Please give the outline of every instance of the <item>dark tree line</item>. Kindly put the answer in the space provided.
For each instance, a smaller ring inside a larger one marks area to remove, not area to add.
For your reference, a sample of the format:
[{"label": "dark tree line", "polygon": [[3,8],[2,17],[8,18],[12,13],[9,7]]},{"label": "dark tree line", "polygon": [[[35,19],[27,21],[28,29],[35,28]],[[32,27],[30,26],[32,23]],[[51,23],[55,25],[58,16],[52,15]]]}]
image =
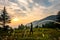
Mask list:
[{"label": "dark tree line", "polygon": [[57,16],[57,20],[58,24],[55,26],[58,27],[60,30],[60,11],[59,11]]},{"label": "dark tree line", "polygon": [[56,19],[56,23],[54,22],[50,22],[45,24],[45,26],[43,23],[42,27],[45,28],[59,28],[60,30],[60,11],[59,11],[56,17],[57,21]]},{"label": "dark tree line", "polygon": [[21,30],[25,28],[26,27],[22,24],[18,26],[18,29],[22,29]]},{"label": "dark tree line", "polygon": [[42,27],[45,28],[59,28],[55,26],[57,25],[53,22],[48,22],[50,23],[43,24]]}]

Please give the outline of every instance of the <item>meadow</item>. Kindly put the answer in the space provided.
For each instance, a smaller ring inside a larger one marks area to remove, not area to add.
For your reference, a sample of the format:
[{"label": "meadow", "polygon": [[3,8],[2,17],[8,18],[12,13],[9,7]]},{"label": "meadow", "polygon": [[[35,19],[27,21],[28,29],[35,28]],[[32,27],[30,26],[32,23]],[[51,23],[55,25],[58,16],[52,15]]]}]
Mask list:
[{"label": "meadow", "polygon": [[48,28],[34,28],[33,30],[33,34],[30,34],[30,29],[26,29],[22,30],[18,29],[20,30],[16,29],[10,34],[10,37],[9,35],[6,39],[6,37],[3,39],[12,40],[60,40],[60,29],[56,29]]}]

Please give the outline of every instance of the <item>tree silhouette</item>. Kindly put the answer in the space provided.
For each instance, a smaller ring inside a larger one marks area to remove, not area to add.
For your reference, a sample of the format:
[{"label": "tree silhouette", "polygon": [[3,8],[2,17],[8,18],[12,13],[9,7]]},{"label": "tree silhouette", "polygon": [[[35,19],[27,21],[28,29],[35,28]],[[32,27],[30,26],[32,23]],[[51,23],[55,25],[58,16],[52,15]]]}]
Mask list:
[{"label": "tree silhouette", "polygon": [[5,6],[4,8],[1,15],[0,16],[0,22],[2,23],[0,23],[4,28],[7,23],[10,23],[10,18],[7,12]]},{"label": "tree silhouette", "polygon": [[[60,23],[60,12],[59,10],[57,17],[57,22],[59,22]],[[60,24],[58,24],[55,26],[58,27],[60,30]]]},{"label": "tree silhouette", "polygon": [[36,27],[35,25],[35,28],[39,28],[38,24]]},{"label": "tree silhouette", "polygon": [[41,27],[45,28],[57,28],[56,25],[56,23],[52,22],[48,22],[50,23],[47,23]]},{"label": "tree silhouette", "polygon": [[18,29],[24,29],[24,25],[22,24],[18,26]]},{"label": "tree silhouette", "polygon": [[59,10],[57,17],[57,22],[60,22],[60,12]]}]

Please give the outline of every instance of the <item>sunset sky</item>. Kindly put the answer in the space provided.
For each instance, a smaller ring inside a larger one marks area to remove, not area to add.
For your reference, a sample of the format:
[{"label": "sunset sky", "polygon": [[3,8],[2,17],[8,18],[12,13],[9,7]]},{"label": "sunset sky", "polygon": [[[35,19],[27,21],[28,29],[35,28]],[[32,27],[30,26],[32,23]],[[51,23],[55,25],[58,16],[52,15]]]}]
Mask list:
[{"label": "sunset sky", "polygon": [[[9,14],[11,18],[11,23],[10,24],[11,26],[15,26],[15,27],[19,25],[20,24],[25,24],[29,23],[33,21],[42,19],[50,15],[56,15],[57,13],[60,9],[60,0],[0,0],[0,11],[4,9],[2,8],[5,6],[7,10],[7,11]],[[0,13],[1,13],[2,12],[0,12]]]}]

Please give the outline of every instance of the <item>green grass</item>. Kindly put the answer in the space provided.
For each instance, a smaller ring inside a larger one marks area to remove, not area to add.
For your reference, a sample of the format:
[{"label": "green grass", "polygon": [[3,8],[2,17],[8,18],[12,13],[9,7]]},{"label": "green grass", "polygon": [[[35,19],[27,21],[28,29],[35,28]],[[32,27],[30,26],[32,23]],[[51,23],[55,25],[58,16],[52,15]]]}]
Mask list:
[{"label": "green grass", "polygon": [[59,40],[60,40],[60,30],[58,29],[45,28],[34,28],[33,30],[33,34],[30,35],[30,31],[29,30],[31,29],[20,30],[16,30],[8,37],[6,38],[9,40],[15,40],[13,39],[18,40],[56,40],[54,39]]},{"label": "green grass", "polygon": [[15,30],[14,34],[14,38],[15,36],[17,40],[21,40],[19,39],[24,40],[52,40],[57,39],[58,40],[60,36],[60,30],[58,29],[45,28],[34,28],[33,30],[33,34],[30,35],[29,29],[23,30]]}]

